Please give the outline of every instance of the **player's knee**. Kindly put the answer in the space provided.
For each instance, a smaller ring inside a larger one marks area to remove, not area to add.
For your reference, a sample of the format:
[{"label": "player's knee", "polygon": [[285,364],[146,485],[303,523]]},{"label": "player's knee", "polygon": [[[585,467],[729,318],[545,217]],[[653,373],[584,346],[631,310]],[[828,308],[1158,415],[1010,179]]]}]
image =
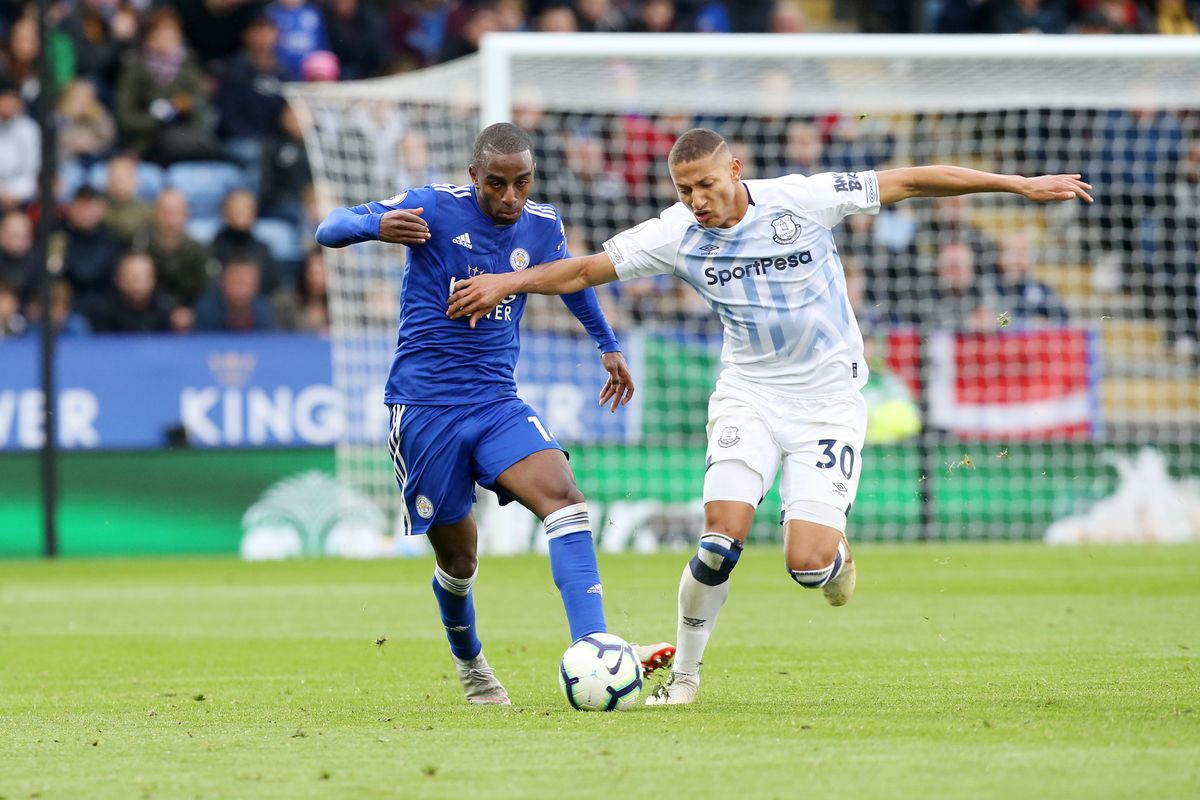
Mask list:
[{"label": "player's knee", "polygon": [[710,532],[701,537],[697,554],[693,556],[688,565],[691,575],[700,583],[711,586],[717,586],[727,581],[738,561],[743,548],[742,542],[737,539],[720,533]]},{"label": "player's knee", "polygon": [[788,573],[796,583],[807,588],[821,588],[839,575],[847,558],[847,554],[843,543],[838,542],[831,552],[823,548],[812,548],[788,553],[786,559]]},{"label": "player's knee", "polygon": [[473,576],[476,572],[478,564],[477,558],[474,552],[467,553],[465,552],[439,557],[437,563],[445,573],[456,579],[467,579]]},{"label": "player's knee", "polygon": [[810,544],[801,548],[791,548],[786,554],[785,561],[789,571],[808,571],[821,569],[832,563],[836,558],[839,542],[830,542],[826,544]]}]

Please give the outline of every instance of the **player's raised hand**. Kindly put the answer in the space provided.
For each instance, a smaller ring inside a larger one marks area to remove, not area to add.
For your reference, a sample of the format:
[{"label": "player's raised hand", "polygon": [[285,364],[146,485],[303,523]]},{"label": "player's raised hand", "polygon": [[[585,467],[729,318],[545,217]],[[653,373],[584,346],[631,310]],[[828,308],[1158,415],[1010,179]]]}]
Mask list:
[{"label": "player's raised hand", "polygon": [[1075,199],[1082,199],[1090,203],[1094,201],[1089,192],[1093,186],[1082,181],[1080,174],[1057,174],[1040,176],[1027,179],[1022,195],[1031,200],[1042,202],[1057,202]]},{"label": "player's raised hand", "polygon": [[469,317],[469,327],[474,328],[478,320],[490,312],[511,293],[505,275],[484,274],[456,281],[449,299],[447,313],[453,319]]},{"label": "player's raised hand", "polygon": [[379,240],[384,242],[401,244],[411,246],[425,243],[431,236],[427,222],[420,216],[423,212],[423,207],[413,209],[395,209],[387,212],[380,218]]},{"label": "player's raised hand", "polygon": [[612,413],[616,412],[618,405],[625,405],[632,399],[635,390],[634,383],[622,354],[618,351],[602,354],[602,363],[608,374],[608,378],[599,395],[599,406],[609,405]]}]

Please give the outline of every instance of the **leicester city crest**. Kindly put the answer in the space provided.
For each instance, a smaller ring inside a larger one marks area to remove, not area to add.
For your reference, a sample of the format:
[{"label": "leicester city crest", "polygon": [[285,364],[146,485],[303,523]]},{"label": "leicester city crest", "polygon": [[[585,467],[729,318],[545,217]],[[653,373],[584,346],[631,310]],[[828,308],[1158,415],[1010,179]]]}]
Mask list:
[{"label": "leicester city crest", "polygon": [[736,426],[726,426],[722,431],[717,443],[720,447],[727,448],[732,446],[740,441],[740,437]]},{"label": "leicester city crest", "polygon": [[774,231],[773,240],[780,244],[789,244],[795,241],[798,237],[800,233],[800,225],[798,220],[790,213],[786,213],[772,220],[771,225]]},{"label": "leicester city crest", "polygon": [[433,515],[434,511],[434,507],[431,501],[425,495],[418,495],[416,499],[416,510],[419,516],[425,519],[430,519]]},{"label": "leicester city crest", "polygon": [[522,248],[516,248],[510,255],[509,261],[511,268],[515,271],[520,271],[526,268],[530,265],[530,257],[527,251]]}]

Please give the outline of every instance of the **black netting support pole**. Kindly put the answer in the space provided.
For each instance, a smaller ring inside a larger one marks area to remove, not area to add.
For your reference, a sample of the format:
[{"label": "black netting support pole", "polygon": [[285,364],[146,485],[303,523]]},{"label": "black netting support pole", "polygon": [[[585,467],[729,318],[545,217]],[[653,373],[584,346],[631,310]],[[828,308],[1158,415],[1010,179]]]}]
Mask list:
[{"label": "black netting support pole", "polygon": [[54,187],[57,156],[57,139],[54,115],[56,90],[50,42],[51,28],[49,16],[50,0],[38,0],[38,21],[41,43],[39,58],[39,94],[34,110],[41,137],[40,169],[38,202],[40,211],[38,243],[42,268],[39,285],[39,303],[42,309],[41,340],[41,382],[43,393],[43,421],[44,439],[41,451],[40,468],[43,515],[43,548],[45,557],[53,558],[58,555],[57,505],[58,483],[55,366],[55,327],[53,317],[53,281],[57,271],[49,246],[57,215]]},{"label": "black netting support pole", "polygon": [[921,328],[918,341],[918,372],[920,379],[919,411],[922,425],[917,444],[920,475],[918,485],[918,494],[920,501],[920,538],[925,541],[938,538],[936,495],[938,474],[937,457],[938,432],[931,427],[929,419],[930,365],[930,330]]}]

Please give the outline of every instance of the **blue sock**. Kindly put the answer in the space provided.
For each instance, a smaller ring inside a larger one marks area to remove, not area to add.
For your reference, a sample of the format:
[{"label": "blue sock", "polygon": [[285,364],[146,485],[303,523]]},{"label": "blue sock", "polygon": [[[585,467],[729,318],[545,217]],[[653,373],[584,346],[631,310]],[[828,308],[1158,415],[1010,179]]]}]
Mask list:
[{"label": "blue sock", "polygon": [[546,517],[544,526],[549,539],[549,552],[553,579],[560,592],[567,617],[572,641],[591,633],[606,632],[602,588],[585,504],[581,503],[561,509]]},{"label": "blue sock", "polygon": [[461,660],[469,660],[478,656],[483,646],[477,635],[475,621],[475,612],[471,590],[476,575],[464,579],[454,578],[435,565],[432,587],[437,600],[452,654]]}]

